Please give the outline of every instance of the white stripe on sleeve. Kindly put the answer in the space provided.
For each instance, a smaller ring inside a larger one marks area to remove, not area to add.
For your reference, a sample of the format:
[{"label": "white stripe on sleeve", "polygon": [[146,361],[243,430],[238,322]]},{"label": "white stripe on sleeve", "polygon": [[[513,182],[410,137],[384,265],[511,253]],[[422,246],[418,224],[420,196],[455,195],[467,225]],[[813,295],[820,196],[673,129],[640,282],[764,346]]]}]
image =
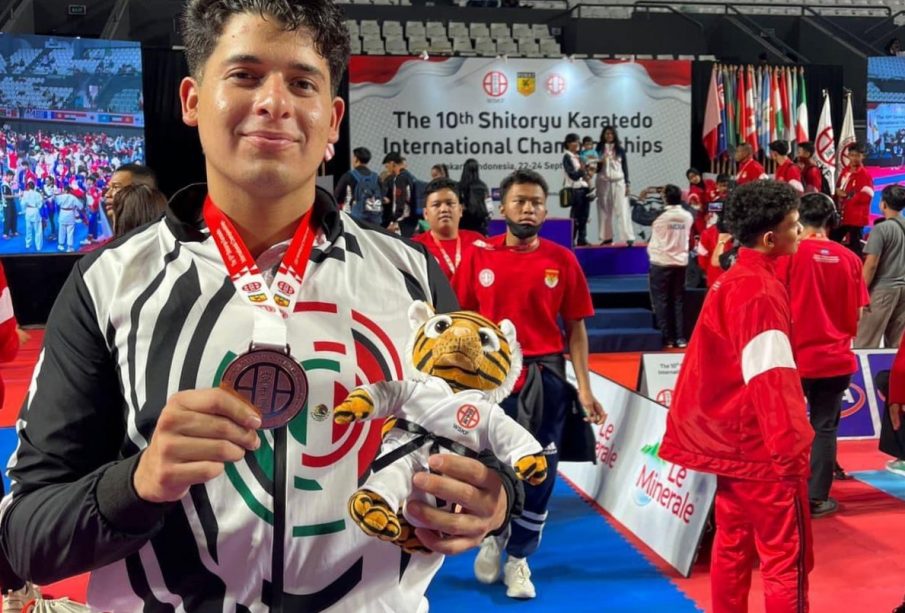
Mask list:
[{"label": "white stripe on sleeve", "polygon": [[13,306],[9,289],[8,286],[2,290],[2,294],[0,294],[0,323],[3,323],[10,319],[14,316]]},{"label": "white stripe on sleeve", "polygon": [[864,186],[860,191],[866,194],[870,197],[872,198],[875,194],[874,189],[868,186]]},{"label": "white stripe on sleeve", "polygon": [[759,375],[775,368],[796,368],[790,341],[786,334],[781,331],[773,329],[761,333],[748,342],[742,352],[742,370],[743,378],[746,384]]},{"label": "white stripe on sleeve", "polygon": [[804,188],[801,182],[797,180],[793,179],[789,181],[789,185],[799,192],[803,192]]}]

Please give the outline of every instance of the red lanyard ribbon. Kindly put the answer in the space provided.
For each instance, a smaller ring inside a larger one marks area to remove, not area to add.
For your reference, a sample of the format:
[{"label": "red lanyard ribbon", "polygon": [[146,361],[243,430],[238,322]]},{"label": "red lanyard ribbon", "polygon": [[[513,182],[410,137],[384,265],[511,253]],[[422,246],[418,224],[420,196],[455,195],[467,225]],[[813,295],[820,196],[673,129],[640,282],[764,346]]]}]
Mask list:
[{"label": "red lanyard ribbon", "polygon": [[455,274],[457,268],[461,262],[461,236],[457,236],[456,243],[456,248],[455,261],[452,260],[445,250],[441,242],[429,231],[433,241],[442,255],[447,265],[450,269],[452,274]]},{"label": "red lanyard ribbon", "polygon": [[313,247],[316,232],[311,227],[311,210],[302,217],[274,278],[272,285],[268,286],[253,257],[229,218],[220,210],[208,195],[203,206],[203,216],[230,276],[238,292],[250,305],[257,307],[255,312],[266,316],[256,315],[252,343],[286,346],[286,327],[284,321],[293,310],[298,298],[307,264]]}]

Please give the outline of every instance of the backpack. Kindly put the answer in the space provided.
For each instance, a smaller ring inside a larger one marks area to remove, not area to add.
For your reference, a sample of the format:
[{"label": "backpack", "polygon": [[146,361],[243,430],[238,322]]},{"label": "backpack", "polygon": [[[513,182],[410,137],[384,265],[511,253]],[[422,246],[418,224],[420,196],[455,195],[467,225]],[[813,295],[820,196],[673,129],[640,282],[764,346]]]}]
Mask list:
[{"label": "backpack", "polygon": [[373,172],[365,176],[356,169],[352,169],[350,172],[356,183],[352,196],[353,210],[359,210],[371,213],[382,213],[383,207],[382,197],[377,174]]}]

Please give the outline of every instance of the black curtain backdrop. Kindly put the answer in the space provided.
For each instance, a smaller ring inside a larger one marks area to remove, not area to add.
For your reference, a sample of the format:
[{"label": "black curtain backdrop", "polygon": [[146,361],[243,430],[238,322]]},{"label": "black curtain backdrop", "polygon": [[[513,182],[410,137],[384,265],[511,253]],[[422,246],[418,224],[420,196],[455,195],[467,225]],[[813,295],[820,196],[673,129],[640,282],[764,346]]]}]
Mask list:
[{"label": "black curtain backdrop", "polygon": [[[828,90],[831,100],[832,122],[837,141],[841,129],[843,110],[843,70],[841,66],[827,65],[804,65],[808,105],[809,135],[814,138],[823,104],[822,89]],[[714,62],[694,62],[692,68],[692,105],[691,138],[692,148],[690,158],[693,166],[704,172],[710,171],[710,161],[703,145],[702,137],[707,95]]]}]

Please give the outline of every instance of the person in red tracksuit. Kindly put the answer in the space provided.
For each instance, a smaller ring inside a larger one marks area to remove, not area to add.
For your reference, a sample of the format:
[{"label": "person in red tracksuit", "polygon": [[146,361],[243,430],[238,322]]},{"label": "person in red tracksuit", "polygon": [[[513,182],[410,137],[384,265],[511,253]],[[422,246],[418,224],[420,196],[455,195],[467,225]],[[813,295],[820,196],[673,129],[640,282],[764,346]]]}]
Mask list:
[{"label": "person in red tracksuit", "polygon": [[769,144],[771,158],[777,166],[774,175],[775,180],[787,183],[794,188],[799,195],[805,191],[801,179],[801,172],[798,166],[788,157],[789,147],[786,142],[777,140]]},{"label": "person in red tracksuit", "polygon": [[715,506],[716,532],[711,559],[712,612],[717,613],[746,613],[753,564],[760,558],[767,613],[806,612],[808,607],[807,577],[813,565],[807,485],[809,454],[813,433],[807,417],[803,393],[790,342],[791,312],[788,294],[774,271],[776,258],[796,252],[801,229],[798,219],[798,196],[789,185],[774,181],[758,181],[738,187],[730,196],[723,211],[726,224],[742,246],[737,263],[709,290],[680,372],[659,456],[667,461],[718,476]]},{"label": "person in red tracksuit", "polygon": [[805,193],[815,193],[823,191],[823,178],[821,170],[813,161],[814,151],[813,143],[808,142],[798,144],[798,161]]},{"label": "person in red tracksuit", "polygon": [[736,184],[739,186],[755,181],[768,178],[762,165],[753,158],[753,154],[751,146],[746,143],[742,143],[737,146],[735,152],[735,159],[738,165],[738,173],[736,177]]},{"label": "person in red tracksuit", "polygon": [[850,165],[842,172],[837,183],[836,199],[842,215],[842,225],[831,233],[831,239],[842,243],[844,238],[848,236],[848,247],[859,256],[862,254],[862,238],[864,226],[869,225],[869,216],[870,206],[874,193],[872,178],[863,165],[863,159],[865,152],[865,148],[863,144],[856,142],[851,145],[848,150]]}]

